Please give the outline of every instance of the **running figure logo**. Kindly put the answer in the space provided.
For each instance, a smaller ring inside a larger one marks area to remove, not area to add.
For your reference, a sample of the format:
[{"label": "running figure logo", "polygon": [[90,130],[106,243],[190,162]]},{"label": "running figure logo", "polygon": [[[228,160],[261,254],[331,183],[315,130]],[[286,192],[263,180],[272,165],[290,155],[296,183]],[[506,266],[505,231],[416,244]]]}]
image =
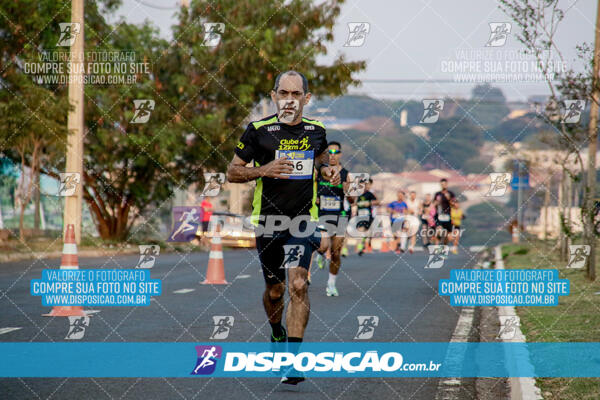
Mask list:
[{"label": "running figure logo", "polygon": [[203,46],[212,47],[216,47],[220,43],[222,35],[225,30],[225,23],[204,23],[204,30],[205,30],[203,43],[202,44]]},{"label": "running figure logo", "polygon": [[148,122],[151,114],[155,107],[155,101],[150,99],[138,99],[134,101],[134,115],[130,122],[131,123],[139,124]]},{"label": "running figure logo", "polygon": [[426,123],[424,124],[434,123],[438,121],[440,113],[444,107],[444,100],[440,99],[423,99],[423,105],[424,109],[422,119],[421,117],[420,123]]},{"label": "running figure logo", "polygon": [[223,340],[227,338],[234,323],[234,316],[213,316],[214,328],[212,333],[209,339]]},{"label": "running figure logo", "polygon": [[581,269],[585,267],[587,259],[589,255],[591,250],[589,245],[569,245],[569,252],[570,256],[566,268]]},{"label": "running figure logo", "polygon": [[190,207],[190,209],[183,212],[176,225],[173,232],[169,237],[168,241],[180,242],[187,242],[193,240],[197,231],[199,223],[199,216],[197,215],[198,211],[196,207]]},{"label": "running figure logo", "polygon": [[354,338],[356,340],[362,340],[371,339],[373,336],[375,328],[378,326],[379,319],[378,316],[357,316],[358,322],[358,330]]},{"label": "running figure logo", "polygon": [[148,269],[153,267],[157,256],[159,255],[160,249],[160,245],[139,245],[140,255],[138,262],[135,268]]},{"label": "running figure logo", "polygon": [[298,267],[301,257],[304,255],[305,249],[304,245],[283,245],[284,253],[284,260],[280,268],[285,269]]},{"label": "running figure logo", "polygon": [[510,33],[512,28],[511,23],[505,22],[497,23],[499,22],[493,22],[489,23],[490,29],[490,36],[488,42],[484,45],[487,47],[499,47],[504,46]]},{"label": "running figure logo", "polygon": [[80,33],[80,23],[75,23],[67,22],[65,23],[59,23],[60,35],[59,39],[57,42],[56,46],[65,47],[69,47],[74,44],[78,34]]},{"label": "running figure logo", "polygon": [[82,339],[85,333],[85,328],[89,327],[89,323],[90,317],[86,316],[81,317],[73,316],[69,316],[69,330],[65,339],[68,340],[77,340]]},{"label": "running figure logo", "polygon": [[514,315],[515,316],[499,316],[500,322],[500,330],[496,338],[497,339],[513,339],[515,336],[516,328],[520,326],[520,320],[518,316]]},{"label": "running figure logo", "polygon": [[191,373],[191,375],[207,375],[211,374],[215,371],[217,363],[217,359],[220,359],[222,355],[222,350],[221,346],[208,346],[205,345],[201,346],[195,346],[197,353],[198,357],[196,365],[194,369]]},{"label": "running figure logo", "polygon": [[369,179],[369,173],[349,173],[350,183],[345,194],[353,197],[357,196],[361,196],[364,192],[366,188],[366,185]]},{"label": "running figure logo", "polygon": [[565,110],[563,115],[563,119],[564,123],[578,123],[585,108],[586,102],[585,100],[564,100],[565,106]]},{"label": "running figure logo", "polygon": [[59,173],[60,180],[58,192],[58,196],[71,196],[75,195],[75,193],[77,186],[80,182],[80,173]]},{"label": "running figure logo", "polygon": [[205,185],[201,196],[212,197],[216,196],[220,193],[221,187],[225,181],[225,173],[204,173]]},{"label": "running figure logo", "polygon": [[442,267],[446,258],[447,258],[449,251],[449,246],[445,245],[434,245],[428,247],[430,255],[424,269],[437,269]]},{"label": "running figure logo", "polygon": [[489,197],[496,197],[503,196],[506,192],[509,186],[510,188],[511,174],[509,173],[490,173],[490,188],[484,196]]},{"label": "running figure logo", "polygon": [[365,42],[367,36],[370,31],[370,23],[366,22],[350,22],[348,24],[349,34],[347,39],[343,46],[346,47],[358,47],[362,46]]}]

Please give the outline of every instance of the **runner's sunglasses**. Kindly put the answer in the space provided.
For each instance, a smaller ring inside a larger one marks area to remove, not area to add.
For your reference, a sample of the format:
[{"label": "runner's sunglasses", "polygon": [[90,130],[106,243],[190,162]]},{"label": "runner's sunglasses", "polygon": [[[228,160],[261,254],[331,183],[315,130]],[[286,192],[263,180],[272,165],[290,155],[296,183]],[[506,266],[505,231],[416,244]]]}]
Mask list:
[{"label": "runner's sunglasses", "polygon": [[341,150],[333,149],[329,149],[328,152],[330,154],[337,154],[341,153]]}]

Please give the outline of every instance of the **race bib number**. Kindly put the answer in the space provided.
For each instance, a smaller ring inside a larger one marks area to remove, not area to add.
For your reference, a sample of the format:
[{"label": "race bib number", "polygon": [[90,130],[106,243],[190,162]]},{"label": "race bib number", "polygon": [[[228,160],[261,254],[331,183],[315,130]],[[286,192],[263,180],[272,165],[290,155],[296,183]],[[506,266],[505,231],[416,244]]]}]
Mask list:
[{"label": "race bib number", "polygon": [[290,179],[312,179],[313,177],[314,150],[308,150],[302,151],[298,150],[276,150],[275,158],[278,159],[286,156],[293,164],[293,172],[289,174],[284,174],[290,176]]},{"label": "race bib number", "polygon": [[448,214],[439,214],[438,217],[438,221],[442,222],[446,222],[450,221],[450,215]]},{"label": "race bib number", "polygon": [[341,209],[341,201],[339,197],[333,196],[320,196],[320,209],[326,211],[337,211]]},{"label": "race bib number", "polygon": [[370,209],[358,209],[358,216],[367,216],[371,214],[371,213]]}]

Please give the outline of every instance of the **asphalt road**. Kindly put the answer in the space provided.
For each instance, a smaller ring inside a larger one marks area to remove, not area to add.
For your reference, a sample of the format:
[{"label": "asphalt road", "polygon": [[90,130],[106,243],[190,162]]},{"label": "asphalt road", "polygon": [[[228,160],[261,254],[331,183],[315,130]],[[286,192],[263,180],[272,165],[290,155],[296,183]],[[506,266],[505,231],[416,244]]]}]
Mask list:
[{"label": "asphalt road", "polygon": [[[398,255],[391,253],[368,254],[362,257],[351,255],[344,259],[337,285],[341,297],[334,298],[324,295],[328,271],[313,268],[312,284],[309,289],[312,310],[304,341],[353,342],[358,328],[357,315],[376,315],[380,319],[371,341],[427,342],[450,341],[461,309],[449,305],[447,299],[437,295],[437,280],[448,277],[450,269],[469,268],[475,263],[475,256],[463,250],[459,255],[450,255],[441,269],[424,269],[428,256],[424,253]],[[101,311],[93,315],[82,341],[97,342],[208,342],[213,330],[212,315],[230,315],[236,319],[226,341],[268,341],[270,332],[261,303],[263,282],[255,250],[233,250],[224,252],[227,279],[231,284],[221,286],[201,285],[207,265],[208,253],[161,254],[151,271],[152,277],[162,279],[163,293],[146,307],[97,307]],[[279,384],[277,378],[230,379],[206,378],[109,378],[12,378],[0,380],[0,397],[4,399],[186,399],[210,398],[229,399],[356,399],[371,398],[434,399],[439,379],[405,378],[390,379],[370,378],[309,379],[295,387]],[[59,259],[0,263],[0,332],[9,327],[22,328],[0,334],[0,342],[64,342],[68,329],[68,319],[41,317],[50,309],[41,305],[41,299],[29,295],[29,280],[41,277],[41,269],[58,268]],[[111,259],[80,259],[80,268],[134,268],[139,256],[124,256]],[[82,363],[94,362],[82,355]]]}]

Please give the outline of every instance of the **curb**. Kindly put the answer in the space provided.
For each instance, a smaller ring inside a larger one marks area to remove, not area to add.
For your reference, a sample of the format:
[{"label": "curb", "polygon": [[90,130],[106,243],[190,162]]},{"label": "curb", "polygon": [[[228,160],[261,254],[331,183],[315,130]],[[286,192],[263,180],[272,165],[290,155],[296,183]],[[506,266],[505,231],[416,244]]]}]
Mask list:
[{"label": "curb", "polygon": [[[463,307],[460,314],[450,342],[468,342],[473,323],[475,307],[467,306],[468,307]],[[456,400],[460,399],[461,389],[461,378],[455,377],[447,377],[445,378],[440,378],[437,389],[435,400]],[[452,364],[459,365],[463,363],[464,359],[464,352],[456,352],[454,353],[448,353],[444,360],[444,364]]]},{"label": "curb", "polygon": [[[41,252],[19,253],[14,253],[0,256],[0,264],[15,261],[20,261],[36,259],[51,258],[61,258],[62,254],[62,251],[53,251],[51,252]],[[114,257],[124,255],[139,254],[139,249],[136,247],[128,249],[126,248],[121,249],[113,248],[115,249],[95,250],[79,250],[77,254],[81,257]]]},{"label": "curb", "polygon": [[[535,379],[532,377],[509,377],[508,381],[510,388],[510,396],[511,400],[539,400],[543,399],[539,388],[535,386]],[[517,314],[514,306],[498,306],[498,316],[517,316]],[[502,257],[501,246],[499,245],[495,247],[495,268],[501,270],[505,268]],[[515,327],[516,332],[514,338],[510,339],[503,339],[504,342],[526,342],[526,338],[519,326]],[[528,355],[522,362],[530,363]]]}]

